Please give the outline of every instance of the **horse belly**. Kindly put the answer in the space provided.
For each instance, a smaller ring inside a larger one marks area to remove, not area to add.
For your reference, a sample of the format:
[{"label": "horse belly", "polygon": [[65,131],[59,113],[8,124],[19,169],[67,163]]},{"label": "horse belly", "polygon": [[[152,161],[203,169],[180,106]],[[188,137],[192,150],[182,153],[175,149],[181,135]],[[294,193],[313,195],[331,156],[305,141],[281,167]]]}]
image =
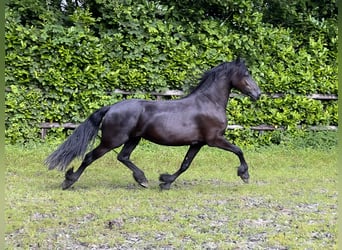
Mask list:
[{"label": "horse belly", "polygon": [[200,135],[199,130],[196,124],[188,119],[181,119],[176,117],[172,116],[166,116],[164,117],[160,116],[153,119],[146,125],[142,135],[142,137],[153,142],[158,144],[174,146],[189,145],[197,142],[202,140]]}]

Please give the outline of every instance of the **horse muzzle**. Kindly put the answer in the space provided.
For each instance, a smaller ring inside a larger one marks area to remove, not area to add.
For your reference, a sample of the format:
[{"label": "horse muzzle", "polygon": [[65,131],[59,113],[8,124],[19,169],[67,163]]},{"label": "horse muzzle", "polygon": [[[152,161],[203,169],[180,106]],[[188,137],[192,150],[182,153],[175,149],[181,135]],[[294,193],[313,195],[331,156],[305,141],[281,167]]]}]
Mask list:
[{"label": "horse muzzle", "polygon": [[254,101],[256,101],[260,98],[261,94],[260,89],[259,91],[251,92],[249,95],[250,98]]}]

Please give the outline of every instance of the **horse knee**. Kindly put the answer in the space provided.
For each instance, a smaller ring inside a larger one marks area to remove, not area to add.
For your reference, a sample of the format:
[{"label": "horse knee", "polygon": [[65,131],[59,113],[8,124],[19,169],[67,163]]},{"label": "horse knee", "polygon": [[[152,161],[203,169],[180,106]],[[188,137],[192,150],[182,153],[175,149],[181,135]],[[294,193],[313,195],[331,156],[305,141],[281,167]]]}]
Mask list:
[{"label": "horse knee", "polygon": [[117,156],[117,160],[123,163],[129,161],[129,157],[126,155],[119,153]]}]

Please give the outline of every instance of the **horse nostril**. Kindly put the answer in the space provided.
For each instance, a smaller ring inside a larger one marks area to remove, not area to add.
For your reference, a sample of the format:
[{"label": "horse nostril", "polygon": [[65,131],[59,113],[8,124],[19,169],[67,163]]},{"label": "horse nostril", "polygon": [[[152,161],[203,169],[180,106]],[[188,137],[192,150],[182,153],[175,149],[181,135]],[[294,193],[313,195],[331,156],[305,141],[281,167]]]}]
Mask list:
[{"label": "horse nostril", "polygon": [[254,98],[253,98],[255,101],[259,99],[261,95],[261,92],[257,92],[254,96]]},{"label": "horse nostril", "polygon": [[261,93],[260,89],[257,93],[257,99],[259,99],[260,98],[262,93]]}]

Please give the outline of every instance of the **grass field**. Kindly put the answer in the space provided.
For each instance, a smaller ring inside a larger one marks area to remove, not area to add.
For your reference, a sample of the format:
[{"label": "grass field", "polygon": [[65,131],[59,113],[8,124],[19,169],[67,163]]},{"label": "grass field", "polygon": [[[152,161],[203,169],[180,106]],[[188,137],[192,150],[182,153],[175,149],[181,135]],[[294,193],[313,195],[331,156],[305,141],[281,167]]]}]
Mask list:
[{"label": "grass field", "polygon": [[[14,146],[6,146],[6,239],[7,249],[337,249],[337,177],[336,150],[326,151],[314,149],[291,149],[281,146],[273,146],[256,150],[244,150],[246,158],[250,166],[251,179],[249,184],[244,184],[236,175],[238,160],[233,154],[216,149],[206,147],[201,150],[189,170],[176,181],[169,191],[160,191],[158,179],[160,173],[177,171],[187,148],[165,147],[144,143],[132,154],[132,160],[145,171],[150,186],[147,190],[139,187],[134,181],[129,170],[118,162],[114,152],[109,153],[89,167],[71,190],[62,191],[60,185],[64,178],[64,173],[56,171],[48,171],[42,163],[44,159],[55,147],[45,145],[38,145],[25,148]],[[71,166],[78,167],[79,162],[73,162]]]}]

